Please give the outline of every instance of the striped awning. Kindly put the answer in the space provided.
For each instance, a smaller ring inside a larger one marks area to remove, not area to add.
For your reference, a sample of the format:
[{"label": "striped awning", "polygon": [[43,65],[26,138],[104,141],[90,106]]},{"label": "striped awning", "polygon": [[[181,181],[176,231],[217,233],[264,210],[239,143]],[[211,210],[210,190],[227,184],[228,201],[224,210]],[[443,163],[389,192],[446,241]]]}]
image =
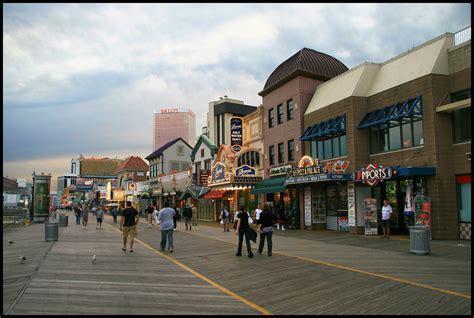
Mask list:
[{"label": "striped awning", "polygon": [[224,190],[216,189],[214,190],[212,190],[204,195],[204,198],[207,199],[211,199],[222,198],[225,192],[229,191],[228,190]]},{"label": "striped awning", "polygon": [[384,125],[392,122],[397,123],[404,118],[421,118],[423,114],[422,111],[422,97],[421,95],[415,98],[408,99],[404,102],[400,102],[371,112],[366,113],[361,121],[356,128],[362,129],[380,125]]},{"label": "striped awning", "polygon": [[345,135],[346,133],[346,118],[345,113],[344,115],[333,118],[326,121],[321,122],[307,128],[303,134],[300,138],[301,141],[322,140],[328,139],[336,136]]}]

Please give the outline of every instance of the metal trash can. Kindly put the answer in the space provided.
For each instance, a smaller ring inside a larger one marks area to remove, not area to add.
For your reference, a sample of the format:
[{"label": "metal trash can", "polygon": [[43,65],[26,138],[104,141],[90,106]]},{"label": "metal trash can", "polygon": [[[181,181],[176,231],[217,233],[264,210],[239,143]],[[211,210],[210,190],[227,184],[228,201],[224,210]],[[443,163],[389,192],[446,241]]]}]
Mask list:
[{"label": "metal trash can", "polygon": [[60,214],[59,217],[59,226],[62,227],[66,227],[68,224],[68,216],[64,215],[65,214]]},{"label": "metal trash can", "polygon": [[410,240],[410,252],[419,255],[423,255],[427,254],[431,252],[430,244],[431,232],[431,228],[424,226],[409,226]]},{"label": "metal trash can", "polygon": [[50,221],[52,222],[45,222],[45,241],[57,241],[58,239],[58,234],[59,222],[55,221]]}]

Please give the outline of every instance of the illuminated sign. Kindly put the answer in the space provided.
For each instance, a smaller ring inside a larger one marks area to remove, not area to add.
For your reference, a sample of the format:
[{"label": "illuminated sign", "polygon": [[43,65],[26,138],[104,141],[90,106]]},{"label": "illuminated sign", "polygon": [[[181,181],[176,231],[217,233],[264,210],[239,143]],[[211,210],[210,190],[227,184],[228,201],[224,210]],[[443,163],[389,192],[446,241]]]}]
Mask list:
[{"label": "illuminated sign", "polygon": [[359,170],[353,172],[353,181],[361,181],[371,186],[374,186],[378,184],[378,182],[382,181],[386,179],[390,179],[392,177],[392,173],[396,175],[396,169],[394,172],[391,167],[387,167],[379,166],[376,164],[369,164],[365,169]]},{"label": "illuminated sign", "polygon": [[238,117],[233,117],[230,119],[231,123],[231,142],[230,146],[234,152],[238,152],[242,146],[243,142],[243,131],[242,118]]},{"label": "illuminated sign", "polygon": [[336,161],[329,161],[324,163],[325,168],[328,173],[333,173],[340,174],[344,173],[347,168],[349,161],[338,160]]},{"label": "illuminated sign", "polygon": [[247,165],[244,165],[236,169],[236,173],[234,174],[238,177],[245,176],[255,176],[256,174],[256,169]]},{"label": "illuminated sign", "polygon": [[136,185],[135,183],[132,183],[128,184],[128,190],[133,191],[137,190],[136,189]]},{"label": "illuminated sign", "polygon": [[211,176],[209,176],[208,181],[209,184],[216,183],[220,183],[230,181],[230,175],[229,173],[225,171],[225,165],[219,162],[218,162],[212,167],[211,172]]},{"label": "illuminated sign", "polygon": [[173,113],[177,113],[179,112],[178,108],[169,108],[165,109],[162,109],[159,111],[163,114]]},{"label": "illuminated sign", "polygon": [[289,174],[294,177],[310,175],[321,174],[326,172],[325,168],[323,164],[320,164],[318,159],[313,160],[311,157],[307,156],[303,156],[300,160],[297,169],[293,169]]}]

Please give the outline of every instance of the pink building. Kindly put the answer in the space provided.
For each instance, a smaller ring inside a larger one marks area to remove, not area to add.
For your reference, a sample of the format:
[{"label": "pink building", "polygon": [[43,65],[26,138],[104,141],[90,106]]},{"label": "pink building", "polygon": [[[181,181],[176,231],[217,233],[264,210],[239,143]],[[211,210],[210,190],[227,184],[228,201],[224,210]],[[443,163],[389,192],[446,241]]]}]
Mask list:
[{"label": "pink building", "polygon": [[168,109],[161,109],[159,113],[154,113],[153,134],[153,152],[165,144],[177,138],[181,138],[193,148],[196,141],[196,122],[195,115],[191,110],[185,111],[181,111],[177,108],[170,108]]}]

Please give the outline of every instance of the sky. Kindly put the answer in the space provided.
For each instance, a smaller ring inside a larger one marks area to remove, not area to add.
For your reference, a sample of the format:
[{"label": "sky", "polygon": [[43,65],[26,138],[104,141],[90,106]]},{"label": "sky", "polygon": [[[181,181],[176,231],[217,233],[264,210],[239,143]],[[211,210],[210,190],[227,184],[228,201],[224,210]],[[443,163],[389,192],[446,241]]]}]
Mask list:
[{"label": "sky", "polygon": [[381,63],[447,32],[455,33],[471,25],[471,3],[412,3],[408,4],[366,3],[326,4],[322,3],[276,4],[267,3],[147,4],[3,4],[3,9],[3,176],[30,180],[33,171],[52,175],[52,191],[59,176],[69,172],[71,159],[81,155],[124,159],[132,155],[144,158],[152,152],[153,114],[163,108],[191,109],[196,115],[196,137],[206,125],[207,105],[225,95],[233,99],[243,100],[246,105],[261,105],[260,92],[269,76],[281,63],[304,47],[331,55],[351,69],[365,62]]}]

